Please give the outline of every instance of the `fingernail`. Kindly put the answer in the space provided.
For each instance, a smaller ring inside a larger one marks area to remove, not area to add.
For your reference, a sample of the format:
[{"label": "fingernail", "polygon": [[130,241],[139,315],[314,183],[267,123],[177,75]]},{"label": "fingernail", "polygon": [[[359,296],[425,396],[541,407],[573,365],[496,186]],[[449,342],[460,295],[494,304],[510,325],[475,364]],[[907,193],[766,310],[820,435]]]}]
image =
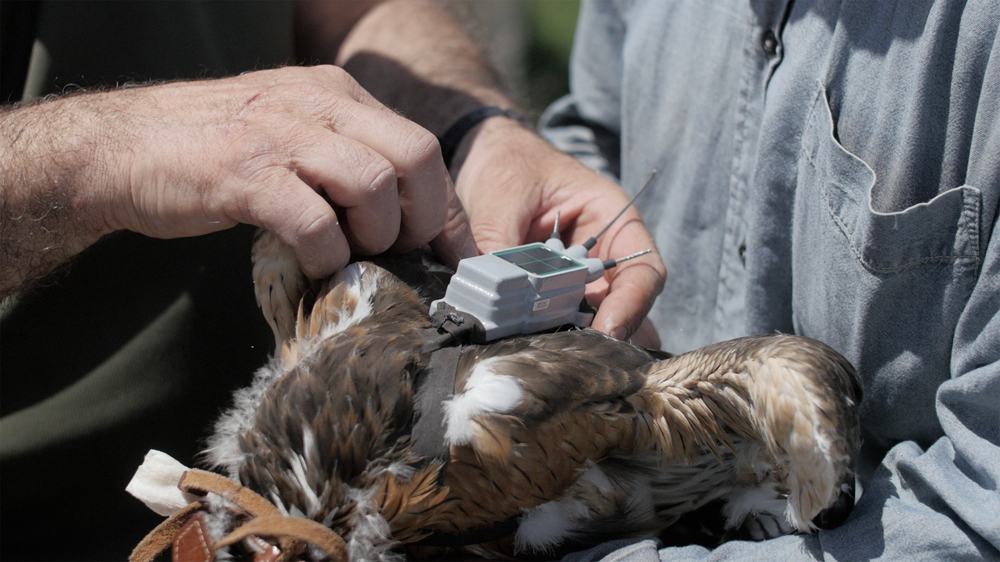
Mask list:
[{"label": "fingernail", "polygon": [[627,328],[623,326],[619,326],[612,331],[610,335],[614,338],[618,340],[624,340],[627,336],[628,332]]}]

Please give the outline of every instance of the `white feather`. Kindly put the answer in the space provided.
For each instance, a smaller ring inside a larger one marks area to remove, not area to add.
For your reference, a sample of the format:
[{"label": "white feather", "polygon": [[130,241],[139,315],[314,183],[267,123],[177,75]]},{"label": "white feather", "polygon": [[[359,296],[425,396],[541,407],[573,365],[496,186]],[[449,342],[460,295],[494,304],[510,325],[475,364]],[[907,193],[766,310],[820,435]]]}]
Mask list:
[{"label": "white feather", "polygon": [[285,373],[279,359],[272,359],[268,364],[258,370],[250,386],[239,390],[234,395],[234,405],[216,422],[213,434],[208,441],[208,447],[205,452],[206,458],[212,466],[223,468],[229,478],[238,481],[239,469],[246,460],[239,447],[239,436],[253,426],[253,419],[265,392],[269,386],[282,377]]},{"label": "white feather", "polygon": [[392,540],[388,523],[381,515],[373,498],[374,490],[357,489],[345,486],[348,501],[355,501],[356,505],[350,520],[350,526],[352,530],[346,541],[349,553],[349,559],[355,561],[403,562],[405,558],[400,554],[394,553],[390,550],[396,546],[396,542]]},{"label": "white feather", "polygon": [[577,500],[565,496],[556,501],[546,503],[526,511],[520,522],[515,538],[515,547],[516,551],[543,552],[550,549],[560,543],[576,526],[578,522],[588,517],[587,507]]},{"label": "white feather", "polygon": [[737,488],[727,495],[723,512],[726,517],[726,529],[733,529],[742,525],[745,519],[750,516],[769,515],[778,520],[782,527],[782,534],[786,533],[791,531],[791,524],[784,518],[788,500],[781,498],[774,482],[767,482],[758,486]]},{"label": "white feather", "polygon": [[[373,311],[373,298],[376,292],[378,275],[369,275],[366,279],[365,274],[367,269],[363,263],[353,263],[344,268],[338,275],[337,284],[345,287],[349,294],[355,297],[357,304],[350,315],[342,315],[336,323],[325,326],[321,334],[315,341],[322,342],[342,332],[350,326],[371,315]],[[377,269],[372,273],[378,273]]]},{"label": "white feather", "polygon": [[471,441],[475,433],[475,417],[488,413],[507,413],[524,401],[524,391],[517,379],[508,375],[495,374],[493,367],[501,358],[494,357],[479,362],[474,368],[465,385],[463,393],[443,402],[446,428],[445,439],[449,445],[465,445]]},{"label": "white feather", "polygon": [[[258,370],[251,385],[234,393],[234,406],[222,415],[216,424],[205,453],[211,465],[224,469],[229,478],[238,481],[239,470],[246,458],[239,448],[239,436],[253,427],[253,418],[268,387],[288,373],[279,359],[273,357],[269,364]],[[308,356],[320,349],[320,344],[372,314],[374,296],[377,290],[379,269],[369,270],[363,264],[356,263],[346,266],[338,275],[337,283],[345,284],[349,292],[355,296],[357,304],[350,315],[343,315],[338,323],[325,327],[321,336],[298,342],[301,363],[309,362]]]}]

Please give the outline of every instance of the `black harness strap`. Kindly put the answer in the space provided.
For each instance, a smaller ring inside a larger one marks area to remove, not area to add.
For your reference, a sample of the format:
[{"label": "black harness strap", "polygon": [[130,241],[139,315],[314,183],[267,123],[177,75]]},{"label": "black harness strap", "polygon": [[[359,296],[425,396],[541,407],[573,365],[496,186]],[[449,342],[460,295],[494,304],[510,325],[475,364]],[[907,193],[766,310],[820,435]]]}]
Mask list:
[{"label": "black harness strap", "polygon": [[444,438],[445,427],[442,403],[454,394],[457,366],[463,346],[482,341],[485,330],[480,322],[474,316],[462,313],[446,305],[437,310],[432,316],[432,328],[422,330],[423,350],[432,354],[428,365],[417,377],[417,387],[416,402],[417,418],[412,429],[413,451],[428,459],[439,458],[447,464],[450,454]]},{"label": "black harness strap", "polygon": [[[417,392],[415,402],[417,417],[412,430],[412,451],[428,459],[441,459],[446,467],[440,472],[443,479],[451,453],[444,439],[445,427],[443,402],[454,395],[458,364],[463,347],[484,341],[485,330],[481,322],[472,315],[462,313],[445,305],[432,315],[432,327],[422,331],[423,351],[432,353],[428,366],[416,377]],[[516,532],[519,521],[519,514],[490,525],[468,530],[461,533],[435,533],[416,543],[423,546],[457,546],[483,543],[503,538]]]},{"label": "black harness strap", "polygon": [[447,463],[449,456],[449,449],[444,440],[444,410],[442,403],[454,394],[457,365],[461,352],[461,347],[453,345],[432,352],[430,363],[420,375],[415,405],[418,415],[411,434],[413,440],[412,451],[428,459],[438,458]]}]

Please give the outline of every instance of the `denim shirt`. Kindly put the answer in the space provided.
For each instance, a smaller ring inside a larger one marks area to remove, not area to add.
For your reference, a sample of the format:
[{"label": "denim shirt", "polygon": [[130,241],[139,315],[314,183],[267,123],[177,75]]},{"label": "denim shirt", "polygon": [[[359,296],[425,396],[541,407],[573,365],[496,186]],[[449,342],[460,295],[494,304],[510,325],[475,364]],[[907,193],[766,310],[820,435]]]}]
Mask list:
[{"label": "denim shirt", "polygon": [[634,192],[652,168],[658,171],[655,183],[637,204],[667,266],[669,281],[650,314],[667,350],[677,353],[730,337],[779,331],[817,338],[841,352],[857,367],[865,389],[861,409],[864,444],[857,474],[864,491],[848,523],[836,530],[757,543],[729,543],[711,553],[699,547],[659,551],[660,559],[745,559],[1000,558],[1000,239],[996,239],[1000,181],[1000,5],[996,0],[886,2],[870,0],[627,0],[583,3],[571,68],[571,92],[543,115],[542,130],[551,141]]}]

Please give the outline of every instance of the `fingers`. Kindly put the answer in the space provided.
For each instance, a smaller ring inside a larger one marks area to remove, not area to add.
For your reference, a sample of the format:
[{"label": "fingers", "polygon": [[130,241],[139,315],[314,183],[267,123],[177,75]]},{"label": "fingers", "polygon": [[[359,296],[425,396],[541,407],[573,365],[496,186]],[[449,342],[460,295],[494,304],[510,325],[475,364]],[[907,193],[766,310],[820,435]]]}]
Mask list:
[{"label": "fingers", "polygon": [[374,255],[386,250],[396,242],[400,230],[401,210],[396,171],[390,161],[366,145],[349,138],[331,133],[324,129],[318,128],[297,139],[303,143],[292,152],[297,164],[294,169],[298,176],[315,190],[326,194],[334,204],[343,208],[346,221],[340,227],[355,252],[365,255]]},{"label": "fingers", "polygon": [[509,168],[504,168],[499,174],[479,175],[476,169],[463,170],[463,176],[459,178],[461,185],[456,187],[458,195],[467,206],[468,213],[471,218],[471,230],[480,252],[487,253],[504,249],[524,243],[540,206],[540,195],[534,190],[531,178],[519,177],[511,177],[512,168],[517,168],[515,164]]},{"label": "fingers", "polygon": [[351,253],[347,240],[341,229],[334,209],[317,193],[292,173],[276,174],[266,182],[267,186],[254,192],[247,199],[245,216],[235,217],[238,221],[254,224],[270,230],[285,244],[293,248],[304,272],[310,278],[322,278],[330,275],[348,264]]},{"label": "fingers", "polygon": [[522,244],[526,238],[527,226],[524,214],[507,212],[507,209],[498,209],[488,217],[483,217],[473,225],[473,233],[479,249],[483,253],[493,252]]},{"label": "fingers", "polygon": [[619,339],[625,340],[635,334],[656,297],[662,289],[664,277],[660,275],[652,265],[644,263],[637,263],[627,267],[623,264],[612,281],[606,296],[601,303],[597,314],[592,324],[593,328]]},{"label": "fingers", "polygon": [[655,329],[649,319],[645,317],[638,328],[632,335],[629,341],[634,344],[652,350],[660,350],[662,343]]},{"label": "fingers", "polygon": [[[394,169],[399,208],[401,212],[398,236],[392,249],[404,251],[426,244],[440,233],[447,219],[450,177],[441,157],[440,148],[436,137],[427,130],[384,107],[363,91],[352,91],[353,99],[358,103],[330,103],[330,112],[320,116],[333,132],[363,144],[386,159]],[[346,87],[360,89],[353,80]]]},{"label": "fingers", "polygon": [[[338,230],[348,241],[353,252],[364,255],[376,254],[387,250],[406,251],[426,244],[436,237],[450,220],[450,229],[437,246],[457,256],[467,254],[467,220],[457,199],[450,203],[451,180],[441,158],[437,139],[429,132],[381,105],[341,70],[330,67],[314,69],[329,82],[320,97],[308,106],[306,120],[314,120],[317,126],[306,133],[296,130],[292,170],[312,188],[326,195],[333,204],[343,209]],[[317,263],[326,264],[337,260],[319,256]],[[302,117],[301,107],[296,112]],[[314,271],[325,271],[325,266]]]},{"label": "fingers", "polygon": [[626,339],[635,334],[644,318],[652,306],[653,302],[662,290],[667,276],[666,268],[656,251],[652,239],[640,221],[636,219],[626,223],[616,233],[607,233],[612,236],[609,246],[609,256],[621,257],[652,247],[654,252],[633,260],[625,262],[609,272],[610,280],[606,296],[600,304],[599,310],[592,325],[596,329],[619,339]]},{"label": "fingers", "polygon": [[[489,252],[544,238],[551,230],[556,211],[561,211],[561,233],[567,245],[578,244],[595,235],[614,218],[630,199],[621,188],[555,149],[533,133],[500,120],[484,122],[466,159],[458,180],[457,190],[471,218],[473,232],[480,251]],[[587,287],[587,301],[600,307],[592,327],[624,340],[634,335],[666,281],[666,269],[657,253],[651,237],[642,224],[639,212],[631,206],[600,239],[599,246],[590,256],[603,258],[622,257],[648,249],[654,249],[653,253],[621,264]]]},{"label": "fingers", "polygon": [[449,215],[448,196],[451,179],[442,161],[437,140],[431,133],[382,106],[341,69],[332,67],[302,68],[289,67],[214,81],[181,82],[115,93],[108,103],[126,103],[135,117],[136,146],[122,152],[141,156],[126,159],[102,195],[108,225],[164,238],[205,234],[243,221],[270,229],[295,250],[310,277],[326,276],[347,262],[351,249],[360,254],[376,254],[391,248],[405,250],[427,244],[441,232],[450,216],[454,225],[446,239],[453,246],[461,239],[461,214]]},{"label": "fingers", "polygon": [[432,249],[440,261],[453,268],[457,268],[459,260],[466,258],[473,257],[479,254],[472,232],[468,217],[454,189],[448,189],[448,217],[442,231],[431,243]]},{"label": "fingers", "polygon": [[344,134],[369,146],[389,161],[395,170],[399,208],[401,213],[398,236],[393,250],[406,251],[426,244],[441,232],[447,216],[450,178],[442,159],[437,139],[428,131],[391,113],[379,110],[365,109],[371,113],[369,127],[362,127],[357,130],[339,130]]}]

